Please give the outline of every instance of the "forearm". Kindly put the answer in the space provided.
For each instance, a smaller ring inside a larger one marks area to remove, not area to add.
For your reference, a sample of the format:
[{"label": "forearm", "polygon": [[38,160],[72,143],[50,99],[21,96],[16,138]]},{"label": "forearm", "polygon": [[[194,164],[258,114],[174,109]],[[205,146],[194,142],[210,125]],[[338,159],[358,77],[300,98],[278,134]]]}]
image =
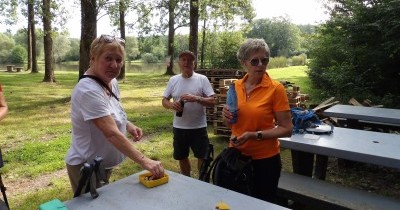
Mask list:
[{"label": "forearm", "polygon": [[[292,133],[292,129],[286,127],[280,126],[278,126],[273,128],[264,130],[260,130],[261,134],[261,140],[266,139],[264,140],[270,139],[274,139],[284,137],[290,137]],[[254,139],[257,139],[257,130],[256,132],[252,132],[252,135]]]},{"label": "forearm", "polygon": [[8,107],[4,97],[1,91],[0,94],[0,120],[2,120],[6,115],[8,111]]},{"label": "forearm", "polygon": [[0,120],[1,120],[6,116],[8,109],[7,107],[0,107]]},{"label": "forearm", "polygon": [[168,109],[172,109],[172,105],[173,106],[171,101],[166,98],[163,98],[162,100],[162,104],[164,108]]},{"label": "forearm", "polygon": [[116,148],[122,153],[129,158],[143,167],[145,155],[135,148],[126,136],[119,132],[112,135],[106,136],[107,140]]},{"label": "forearm", "polygon": [[214,96],[207,97],[203,97],[199,96],[196,101],[198,103],[204,106],[211,107],[215,105],[215,100]]}]

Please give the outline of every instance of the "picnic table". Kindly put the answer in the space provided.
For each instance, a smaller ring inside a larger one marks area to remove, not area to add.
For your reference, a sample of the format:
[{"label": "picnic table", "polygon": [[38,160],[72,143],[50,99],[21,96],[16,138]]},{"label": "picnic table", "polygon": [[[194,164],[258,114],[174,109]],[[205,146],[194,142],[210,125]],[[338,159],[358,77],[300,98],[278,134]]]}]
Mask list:
[{"label": "picnic table", "polygon": [[293,150],[292,151],[293,174],[283,173],[280,181],[279,190],[279,194],[288,198],[325,209],[400,209],[400,201],[396,199],[386,197],[364,191],[326,182],[320,179],[320,177],[325,177],[327,166],[325,160],[321,165],[316,159],[314,179],[312,175],[314,167],[314,154],[325,157],[334,157],[398,169],[400,169],[400,135],[387,133],[367,131],[363,130],[335,127],[332,134],[328,135],[294,134],[289,138],[279,138],[281,147]]},{"label": "picnic table", "polygon": [[[304,152],[340,158],[366,163],[399,169],[400,169],[400,135],[395,134],[367,131],[347,128],[335,127],[332,134],[328,135],[319,135],[319,136],[307,134],[295,134],[288,138],[279,138],[281,147]],[[312,139],[312,137],[318,137],[318,139]]]},{"label": "picnic table", "polygon": [[347,120],[350,127],[354,127],[357,128],[360,123],[376,124],[381,125],[396,126],[400,126],[400,110],[398,109],[381,108],[371,107],[358,106],[346,105],[335,105],[330,108],[324,111],[323,114],[324,116],[340,118],[343,118]]},{"label": "picnic table", "polygon": [[170,171],[165,171],[169,176],[169,183],[151,188],[147,188],[139,182],[139,175],[146,172],[142,171],[107,185],[98,189],[99,197],[94,199],[87,193],[68,201],[64,202],[68,209],[73,210],[86,210],[97,209],[95,210],[110,209],[126,210],[137,209],[166,210],[208,209],[215,209],[216,204],[221,201],[227,203],[231,209],[274,210],[282,210],[286,208],[267,202],[242,194],[213,185],[205,182]]}]

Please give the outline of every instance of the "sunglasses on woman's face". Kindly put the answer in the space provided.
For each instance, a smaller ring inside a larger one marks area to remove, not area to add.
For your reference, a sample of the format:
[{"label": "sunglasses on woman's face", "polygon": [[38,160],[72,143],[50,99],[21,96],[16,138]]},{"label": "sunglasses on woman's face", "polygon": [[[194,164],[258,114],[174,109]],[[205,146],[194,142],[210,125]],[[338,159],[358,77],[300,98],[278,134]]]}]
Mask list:
[{"label": "sunglasses on woman's face", "polygon": [[267,65],[269,61],[269,57],[265,57],[260,59],[259,58],[255,58],[250,60],[250,64],[253,66],[259,66],[260,61],[262,66],[263,65],[265,66]]},{"label": "sunglasses on woman's face", "polygon": [[107,43],[111,43],[115,40],[116,41],[123,46],[125,46],[125,40],[121,38],[109,35],[101,35],[99,39],[99,41],[103,41]]}]

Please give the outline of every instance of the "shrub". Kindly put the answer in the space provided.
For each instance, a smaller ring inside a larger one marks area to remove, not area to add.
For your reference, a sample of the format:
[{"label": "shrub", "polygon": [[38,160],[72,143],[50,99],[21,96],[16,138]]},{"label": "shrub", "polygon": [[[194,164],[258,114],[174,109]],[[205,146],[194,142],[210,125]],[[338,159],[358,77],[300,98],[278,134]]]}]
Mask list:
[{"label": "shrub", "polygon": [[156,63],[158,61],[156,57],[151,53],[146,53],[142,55],[142,61],[145,63]]},{"label": "shrub", "polygon": [[288,59],[285,57],[282,56],[278,57],[270,58],[270,60],[268,66],[269,69],[279,68],[283,68],[288,66]]},{"label": "shrub", "polygon": [[302,66],[306,64],[306,60],[307,58],[306,54],[302,53],[304,54],[301,54],[297,56],[293,56],[291,59],[291,66]]},{"label": "shrub", "polygon": [[22,64],[25,62],[23,61],[27,59],[27,53],[26,49],[22,46],[20,45],[18,45],[13,48],[11,53],[10,56],[9,61],[14,64]]}]

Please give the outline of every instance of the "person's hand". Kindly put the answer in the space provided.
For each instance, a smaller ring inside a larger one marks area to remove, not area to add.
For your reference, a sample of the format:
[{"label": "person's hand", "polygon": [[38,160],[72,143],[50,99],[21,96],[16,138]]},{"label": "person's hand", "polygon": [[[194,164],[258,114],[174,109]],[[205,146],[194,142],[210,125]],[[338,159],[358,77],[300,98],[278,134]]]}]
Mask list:
[{"label": "person's hand", "polygon": [[186,102],[197,102],[199,98],[199,96],[190,94],[184,94],[181,96],[181,100],[184,100]]},{"label": "person's hand", "polygon": [[127,125],[127,129],[128,133],[132,135],[133,139],[133,141],[139,141],[143,136],[143,134],[142,129],[129,122]]},{"label": "person's hand", "polygon": [[228,105],[225,105],[223,106],[222,115],[225,122],[230,123],[231,119],[232,121],[233,115],[229,110],[229,109]]},{"label": "person's hand", "polygon": [[181,103],[180,100],[178,101],[171,102],[172,104],[171,108],[178,112],[183,111],[183,108]]},{"label": "person's hand", "polygon": [[146,157],[143,157],[143,161],[141,164],[142,167],[147,170],[152,174],[152,178],[154,179],[158,179],[164,177],[165,170],[164,169],[160,161],[156,161]]},{"label": "person's hand", "polygon": [[252,138],[253,136],[252,137],[252,132],[244,132],[243,134],[237,137],[236,136],[232,136],[230,139],[230,141],[234,147],[239,146],[245,143],[247,140]]}]

